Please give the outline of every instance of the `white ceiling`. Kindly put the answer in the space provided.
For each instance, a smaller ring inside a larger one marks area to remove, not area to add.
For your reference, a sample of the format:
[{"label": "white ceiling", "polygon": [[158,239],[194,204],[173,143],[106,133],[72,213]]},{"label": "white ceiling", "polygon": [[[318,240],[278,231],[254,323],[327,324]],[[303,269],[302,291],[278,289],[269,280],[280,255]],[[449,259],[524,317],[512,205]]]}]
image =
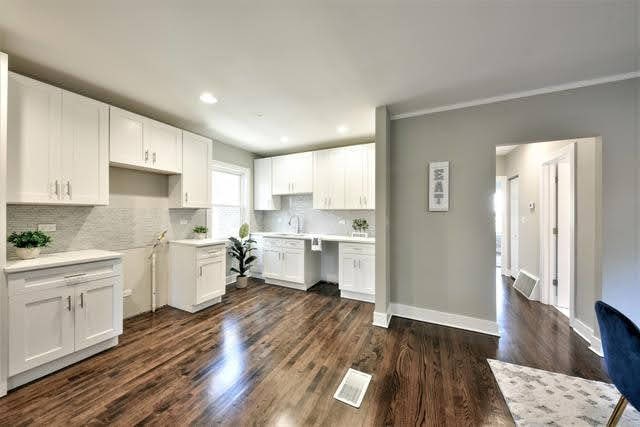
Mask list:
[{"label": "white ceiling", "polygon": [[[259,153],[269,153],[371,138],[374,134],[374,107],[387,104],[395,114],[637,70],[637,1],[563,0],[441,0],[336,0],[328,1],[284,0],[263,1],[253,0],[102,0],[0,0],[0,49],[10,54],[10,68],[116,104]],[[221,101],[214,106],[202,104],[197,97],[207,89]],[[344,124],[351,130],[344,136],[337,133],[336,126]],[[286,144],[280,141],[282,135],[290,138]]]},{"label": "white ceiling", "polygon": [[499,156],[504,156],[508,154],[512,151],[518,146],[516,145],[507,145],[503,146],[497,146],[496,149],[496,155]]}]

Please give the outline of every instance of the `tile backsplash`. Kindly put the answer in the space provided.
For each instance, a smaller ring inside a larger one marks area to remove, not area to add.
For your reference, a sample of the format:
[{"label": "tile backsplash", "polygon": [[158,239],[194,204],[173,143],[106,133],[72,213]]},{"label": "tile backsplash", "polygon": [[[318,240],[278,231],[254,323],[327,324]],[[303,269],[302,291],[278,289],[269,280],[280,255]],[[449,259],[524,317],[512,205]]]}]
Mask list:
[{"label": "tile backsplash", "polygon": [[312,195],[296,195],[292,196],[282,196],[280,211],[256,211],[257,223],[253,228],[257,231],[269,231],[286,232],[295,231],[295,220],[291,226],[287,225],[292,215],[299,215],[301,222],[302,232],[343,235],[350,235],[352,231],[352,221],[356,218],[365,218],[369,224],[368,232],[370,237],[375,237],[375,211],[371,210],[319,210],[313,209],[313,202]]}]

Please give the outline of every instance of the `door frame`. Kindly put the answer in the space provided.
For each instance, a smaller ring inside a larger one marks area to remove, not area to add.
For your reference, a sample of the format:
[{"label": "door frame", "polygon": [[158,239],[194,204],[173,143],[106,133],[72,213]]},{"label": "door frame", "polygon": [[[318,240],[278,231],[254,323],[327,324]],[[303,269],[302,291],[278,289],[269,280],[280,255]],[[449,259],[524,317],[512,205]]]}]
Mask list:
[{"label": "door frame", "polygon": [[[505,219],[507,224],[508,240],[509,266],[506,274],[511,277],[517,278],[517,272],[513,270],[512,259],[512,243],[511,234],[512,230],[511,223],[512,214],[511,203],[511,184],[514,179],[518,179],[518,224],[520,221],[520,193],[521,195],[520,186],[520,177],[517,173],[507,178],[507,184],[506,201],[507,205],[506,214],[507,219]],[[517,249],[518,253],[518,263],[519,265],[520,253],[519,246],[520,238],[518,238],[518,245]],[[520,225],[518,225],[518,234],[520,234]]]},{"label": "door frame", "polygon": [[540,301],[545,304],[552,305],[552,272],[550,255],[552,248],[552,236],[549,212],[551,193],[551,182],[545,178],[551,165],[564,157],[568,157],[570,168],[570,194],[569,209],[570,223],[569,230],[570,252],[569,256],[570,270],[569,279],[570,297],[569,306],[570,324],[573,324],[575,316],[575,289],[576,245],[575,234],[576,212],[576,142],[574,141],[544,158],[540,166],[540,198],[539,202],[540,212],[539,218],[540,222],[539,228],[540,232],[540,290]]},{"label": "door frame", "polygon": [[503,190],[502,195],[503,213],[503,220],[501,226],[502,230],[501,253],[501,275],[507,276],[511,273],[507,265],[506,260],[510,258],[510,254],[507,259],[507,251],[510,251],[510,245],[508,242],[510,238],[508,223],[510,216],[510,210],[507,204],[509,200],[508,176],[496,176],[496,182],[500,182]]}]

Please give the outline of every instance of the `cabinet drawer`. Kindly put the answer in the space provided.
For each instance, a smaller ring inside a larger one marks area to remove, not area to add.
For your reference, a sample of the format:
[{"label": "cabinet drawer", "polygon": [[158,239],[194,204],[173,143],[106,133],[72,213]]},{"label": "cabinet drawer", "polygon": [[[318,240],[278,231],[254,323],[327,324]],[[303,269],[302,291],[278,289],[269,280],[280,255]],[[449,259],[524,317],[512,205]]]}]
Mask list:
[{"label": "cabinet drawer", "polygon": [[222,244],[217,245],[202,247],[197,249],[197,258],[198,260],[202,259],[206,259],[216,257],[223,257],[226,253],[226,245]]},{"label": "cabinet drawer", "polygon": [[10,297],[16,295],[34,292],[63,286],[72,285],[89,281],[116,276],[121,274],[122,265],[120,259],[78,264],[67,266],[21,272],[8,275],[8,291]]},{"label": "cabinet drawer", "polygon": [[284,242],[283,239],[273,238],[264,238],[264,248],[267,249],[279,248],[283,247]]},{"label": "cabinet drawer", "polygon": [[288,248],[300,249],[304,249],[305,244],[305,240],[291,239],[287,239],[283,241],[283,247]]},{"label": "cabinet drawer", "polygon": [[340,243],[340,249],[343,253],[354,254],[364,254],[375,255],[375,245],[371,244],[346,243]]}]

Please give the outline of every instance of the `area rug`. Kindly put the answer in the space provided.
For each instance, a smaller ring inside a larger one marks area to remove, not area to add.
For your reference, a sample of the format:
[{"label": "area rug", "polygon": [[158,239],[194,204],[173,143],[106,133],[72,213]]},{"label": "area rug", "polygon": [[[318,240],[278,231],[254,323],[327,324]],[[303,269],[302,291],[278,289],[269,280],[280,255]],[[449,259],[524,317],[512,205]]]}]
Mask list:
[{"label": "area rug", "polygon": [[[606,424],[620,395],[613,385],[522,366],[489,359],[489,364],[516,424],[520,426],[602,426]],[[618,426],[640,426],[640,414],[629,403]]]}]

